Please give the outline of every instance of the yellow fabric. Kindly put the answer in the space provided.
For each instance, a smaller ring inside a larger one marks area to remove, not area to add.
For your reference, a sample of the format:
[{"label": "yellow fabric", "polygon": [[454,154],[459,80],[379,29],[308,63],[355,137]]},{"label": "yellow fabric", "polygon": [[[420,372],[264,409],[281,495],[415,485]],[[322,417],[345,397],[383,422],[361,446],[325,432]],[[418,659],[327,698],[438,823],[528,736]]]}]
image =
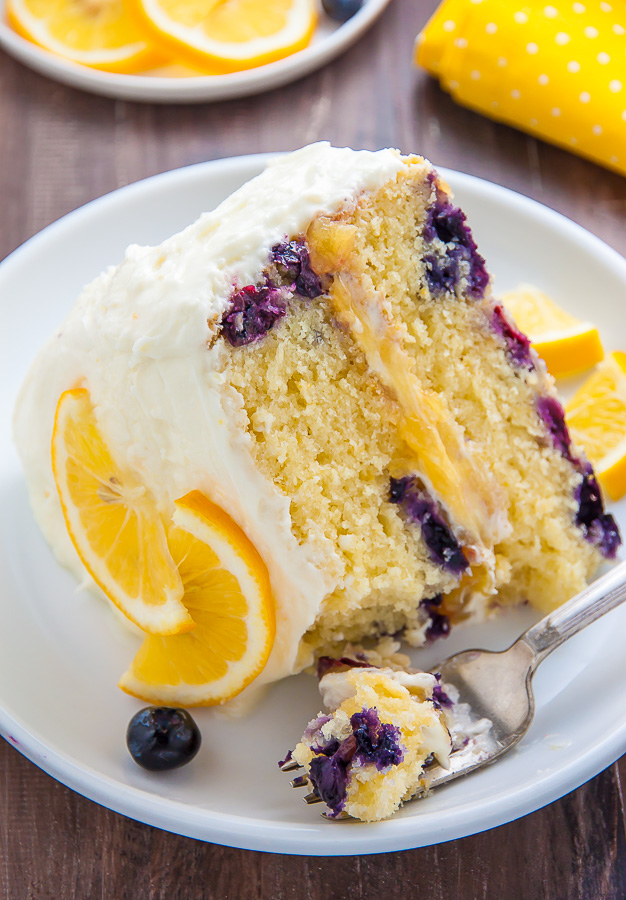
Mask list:
[{"label": "yellow fabric", "polygon": [[415,62],[440,80],[441,86],[460,103],[626,174],[626,3],[601,0],[551,0],[527,4],[520,0],[444,0],[416,40]]}]

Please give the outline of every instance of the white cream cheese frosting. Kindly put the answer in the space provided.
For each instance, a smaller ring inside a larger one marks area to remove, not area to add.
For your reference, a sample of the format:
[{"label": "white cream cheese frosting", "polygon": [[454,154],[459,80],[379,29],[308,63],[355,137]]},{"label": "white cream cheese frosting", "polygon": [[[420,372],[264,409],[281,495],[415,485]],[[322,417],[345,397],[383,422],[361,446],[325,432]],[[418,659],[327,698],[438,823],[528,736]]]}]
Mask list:
[{"label": "white cream cheese frosting", "polygon": [[272,160],[266,170],[189,227],[157,247],[130,246],[121,264],[108,270],[86,287],[69,316],[39,353],[22,388],[15,411],[14,436],[24,466],[35,516],[58,559],[84,581],[91,582],[68,536],[52,474],[50,448],[55,409],[62,391],[78,386],[88,387],[99,425],[115,460],[132,469],[167,511],[176,498],[198,489],[227,510],[256,546],[268,567],[276,606],[277,635],[270,659],[255,685],[282,678],[308,662],[297,658],[300,639],[313,622],[324,597],[336,586],[326,572],[329,558],[296,541],[291,531],[289,501],[255,468],[247,436],[235,425],[240,400],[221,374],[223,343],[213,338],[234,289],[253,282],[267,263],[271,247],[283,239],[303,233],[316,213],[332,213],[364,191],[374,190],[396,177],[405,164],[395,150],[353,152],[321,143]]},{"label": "white cream cheese frosting", "polygon": [[[356,695],[356,688],[346,677],[346,671],[339,672],[329,672],[322,677],[319,682],[319,688],[324,706],[333,713],[342,703]],[[409,672],[385,667],[381,668],[373,667],[377,672],[381,672],[391,680],[406,688],[409,693],[423,700],[432,698],[434,688],[438,682],[435,676],[427,672]]]}]

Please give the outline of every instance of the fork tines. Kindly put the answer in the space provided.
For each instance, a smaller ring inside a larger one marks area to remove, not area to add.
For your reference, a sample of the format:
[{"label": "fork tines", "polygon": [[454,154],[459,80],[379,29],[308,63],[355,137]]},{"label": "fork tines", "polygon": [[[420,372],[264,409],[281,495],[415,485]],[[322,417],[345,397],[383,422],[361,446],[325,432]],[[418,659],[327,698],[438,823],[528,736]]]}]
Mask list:
[{"label": "fork tines", "polygon": [[310,783],[308,774],[303,774],[295,777],[291,782],[291,788],[298,788],[308,786]]},{"label": "fork tines", "polygon": [[279,764],[280,770],[283,772],[288,772],[296,770],[303,767],[301,765],[291,758],[291,752],[285,761],[281,764]]},{"label": "fork tines", "polygon": [[[338,815],[333,815],[322,811],[321,815],[330,822],[347,821],[358,821],[343,811]],[[308,774],[301,774],[292,779],[291,786],[293,788],[312,787]],[[304,767],[291,758],[291,754],[289,754],[287,760],[280,766],[281,772],[290,772]],[[325,802],[315,791],[311,790],[302,798],[308,806]]]}]

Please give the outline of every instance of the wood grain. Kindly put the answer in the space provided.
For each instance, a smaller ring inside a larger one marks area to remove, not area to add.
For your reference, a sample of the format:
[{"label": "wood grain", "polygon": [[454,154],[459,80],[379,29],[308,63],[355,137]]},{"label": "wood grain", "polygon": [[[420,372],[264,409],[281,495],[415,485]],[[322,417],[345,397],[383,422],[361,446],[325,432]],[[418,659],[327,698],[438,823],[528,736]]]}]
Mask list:
[{"label": "wood grain", "polygon": [[[469,172],[518,190],[566,214],[626,255],[626,179],[455,105],[436,85],[410,66],[412,39],[434,7],[434,0],[394,0],[376,27],[341,59],[304,80],[262,96],[212,105],[172,106],[141,105],[93,97],[43,79],[0,54],[0,258],[37,231],[79,205],[127,183],[178,166],[231,155],[293,148],[321,138],[339,145],[373,148],[391,145],[425,154],[438,164]],[[49,778],[4,742],[0,742],[0,897],[12,900],[99,900],[202,898],[225,900],[418,897],[422,900],[624,900],[626,896],[626,826],[623,785],[626,781],[626,758],[562,800],[521,820],[483,834],[429,848],[379,856],[317,859],[255,853],[205,844],[141,825],[93,804]]]}]

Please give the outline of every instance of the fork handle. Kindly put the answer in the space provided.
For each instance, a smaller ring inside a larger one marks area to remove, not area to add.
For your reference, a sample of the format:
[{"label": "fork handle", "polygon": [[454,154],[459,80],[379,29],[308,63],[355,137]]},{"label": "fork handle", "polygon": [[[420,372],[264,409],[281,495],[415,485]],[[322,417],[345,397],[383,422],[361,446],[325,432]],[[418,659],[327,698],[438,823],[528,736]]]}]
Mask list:
[{"label": "fork handle", "polygon": [[535,669],[543,659],[570,637],[626,600],[626,560],[620,563],[569,601],[528,629],[518,641],[528,644],[534,652],[535,658],[532,668]]}]

